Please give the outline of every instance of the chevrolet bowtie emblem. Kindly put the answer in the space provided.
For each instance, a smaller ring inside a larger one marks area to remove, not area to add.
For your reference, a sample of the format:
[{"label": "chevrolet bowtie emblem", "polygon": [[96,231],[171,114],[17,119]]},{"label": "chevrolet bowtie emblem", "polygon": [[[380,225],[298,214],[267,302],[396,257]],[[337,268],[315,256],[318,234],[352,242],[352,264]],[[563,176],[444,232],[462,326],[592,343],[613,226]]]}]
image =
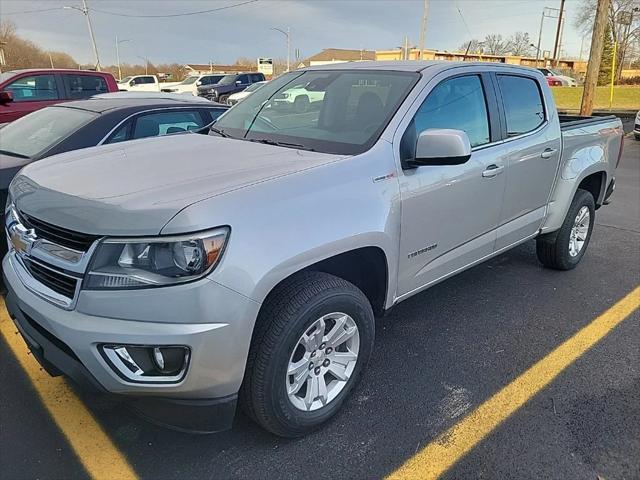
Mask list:
[{"label": "chevrolet bowtie emblem", "polygon": [[37,236],[34,229],[28,229],[17,223],[15,223],[9,227],[9,236],[14,249],[18,252],[25,254],[29,254],[33,245],[37,239]]}]

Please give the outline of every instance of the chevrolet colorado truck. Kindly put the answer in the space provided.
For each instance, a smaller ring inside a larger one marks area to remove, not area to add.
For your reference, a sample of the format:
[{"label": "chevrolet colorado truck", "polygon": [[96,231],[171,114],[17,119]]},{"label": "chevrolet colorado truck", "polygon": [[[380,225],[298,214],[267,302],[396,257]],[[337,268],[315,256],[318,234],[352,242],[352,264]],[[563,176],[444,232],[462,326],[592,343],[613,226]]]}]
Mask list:
[{"label": "chevrolet colorado truck", "polygon": [[[12,248],[3,260],[7,308],[34,355],[52,375],[65,374],[80,383],[127,398],[144,415],[179,428],[212,432],[230,427],[238,403],[265,429],[282,436],[299,436],[319,427],[338,411],[353,390],[374,348],[375,316],[436,283],[529,240],[536,239],[538,258],[545,267],[564,270],[576,267],[587,250],[597,209],[609,202],[622,147],[622,125],[616,117],[559,117],[544,76],[535,69],[490,63],[414,62],[362,62],[320,66],[289,72],[267,84],[219,118],[205,135],[193,134],[146,139],[64,153],[26,166],[12,181],[6,208],[6,231]],[[281,93],[298,84],[323,97],[304,113],[273,108]]]}]

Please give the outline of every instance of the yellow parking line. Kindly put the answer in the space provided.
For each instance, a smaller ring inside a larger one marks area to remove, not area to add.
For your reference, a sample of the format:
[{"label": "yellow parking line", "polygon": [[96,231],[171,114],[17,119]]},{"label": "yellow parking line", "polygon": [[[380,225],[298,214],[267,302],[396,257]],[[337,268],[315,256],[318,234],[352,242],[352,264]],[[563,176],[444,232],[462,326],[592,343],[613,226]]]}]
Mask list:
[{"label": "yellow parking line", "polygon": [[51,377],[40,367],[35,359],[30,355],[27,347],[5,309],[4,299],[0,299],[0,333],[31,381],[41,400],[72,447],[90,476],[95,479],[112,479],[117,480],[136,479],[137,475],[89,411],[61,377]]},{"label": "yellow parking line", "polygon": [[571,337],[478,407],[462,420],[440,435],[390,475],[387,479],[436,479],[445,472],[530,399],[544,388],[578,358],[602,339],[613,329],[640,306],[640,285],[594,320]]}]

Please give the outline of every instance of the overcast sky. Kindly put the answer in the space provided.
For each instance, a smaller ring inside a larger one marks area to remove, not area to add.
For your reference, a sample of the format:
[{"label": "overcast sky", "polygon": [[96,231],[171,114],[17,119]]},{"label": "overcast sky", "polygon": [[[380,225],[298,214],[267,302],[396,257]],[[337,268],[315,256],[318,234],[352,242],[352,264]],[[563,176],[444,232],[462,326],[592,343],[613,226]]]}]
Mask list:
[{"label": "overcast sky", "polygon": [[[246,0],[87,0],[93,22],[101,63],[105,65],[115,63],[115,37],[131,40],[120,45],[121,62],[143,63],[138,57],[148,57],[152,63],[229,63],[240,57],[286,57],[285,36],[269,28],[291,29],[292,53],[298,48],[302,59],[325,48],[388,49],[400,46],[406,34],[412,43],[418,44],[423,0],[263,0],[210,13],[166,18],[145,18],[111,15],[106,11],[123,15],[164,15],[185,13],[229,6]],[[471,37],[482,38],[489,33],[499,33],[506,37],[518,30],[530,33],[533,43],[537,43],[542,7],[559,7],[560,0],[430,0],[426,47],[442,50],[453,50]],[[0,0],[0,18],[14,21],[20,35],[47,49],[69,52],[79,62],[92,64],[93,58],[85,18],[79,11],[61,8],[66,5],[80,6],[82,0]],[[582,37],[572,24],[580,0],[566,0],[567,20],[564,30],[563,52],[572,56],[579,56]],[[542,50],[552,50],[556,27],[555,20],[546,19],[542,37]],[[18,12],[48,9],[52,10],[27,13]],[[584,55],[588,55],[588,45],[585,40]]]}]

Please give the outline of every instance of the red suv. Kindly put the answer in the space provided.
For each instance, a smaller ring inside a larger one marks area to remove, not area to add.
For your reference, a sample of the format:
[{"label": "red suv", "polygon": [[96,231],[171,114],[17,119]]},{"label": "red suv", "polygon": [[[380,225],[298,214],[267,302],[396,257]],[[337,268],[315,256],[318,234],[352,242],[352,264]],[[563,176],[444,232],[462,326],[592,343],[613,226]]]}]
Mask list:
[{"label": "red suv", "polygon": [[0,124],[8,123],[38,109],[57,103],[86,98],[100,93],[117,92],[118,88],[114,77],[109,73],[89,71],[58,69],[30,69],[5,72],[0,74]]}]

